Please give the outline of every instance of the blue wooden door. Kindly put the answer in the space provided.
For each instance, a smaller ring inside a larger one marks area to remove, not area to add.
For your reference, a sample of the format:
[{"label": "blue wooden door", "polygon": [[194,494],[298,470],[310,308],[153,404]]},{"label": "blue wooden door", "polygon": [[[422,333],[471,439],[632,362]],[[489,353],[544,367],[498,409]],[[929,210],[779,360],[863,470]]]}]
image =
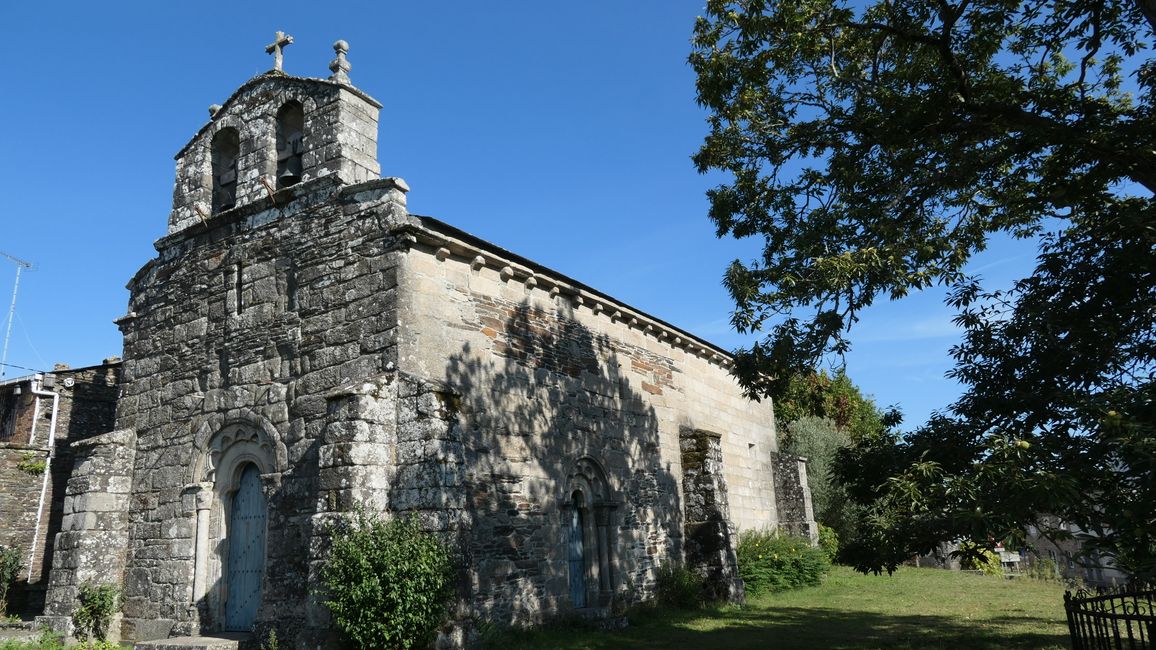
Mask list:
[{"label": "blue wooden door", "polygon": [[225,616],[225,626],[228,631],[247,631],[252,628],[261,599],[261,591],[265,560],[267,507],[261,489],[258,468],[250,463],[244,469],[237,489],[232,498],[228,530],[228,565],[226,585]]},{"label": "blue wooden door", "polygon": [[571,519],[569,529],[569,580],[571,601],[575,607],[580,608],[586,607],[586,592],[585,561],[583,539],[583,519],[582,512],[577,506],[571,510]]}]

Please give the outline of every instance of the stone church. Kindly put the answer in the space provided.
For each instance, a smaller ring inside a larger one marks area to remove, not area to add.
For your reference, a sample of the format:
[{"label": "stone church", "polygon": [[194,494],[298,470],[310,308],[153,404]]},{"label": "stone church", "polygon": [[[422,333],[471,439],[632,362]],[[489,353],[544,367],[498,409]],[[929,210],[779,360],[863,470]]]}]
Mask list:
[{"label": "stone church", "polygon": [[132,641],[273,629],[287,646],[318,647],[333,637],[315,586],[334,520],[358,509],[412,515],[452,544],[460,558],[459,599],[443,641],[460,644],[469,621],[524,625],[558,615],[598,615],[652,597],[657,567],[682,561],[709,578],[722,597],[741,598],[733,549],[738,530],[776,528],[814,535],[804,460],[778,453],[772,405],[747,401],[730,375],[728,352],[582,283],[433,218],[408,213],[406,182],[381,175],[376,151],[380,103],[350,83],[346,44],[339,40],[328,79],[295,77],[281,71],[281,48],[291,39],[278,34],[275,69],[244,82],[176,155],[176,181],[166,235],[155,243],[157,254],[129,282],[129,310],[117,322],[125,338],[114,429],[73,444],[73,470],[63,494],[61,531],[55,537],[43,621],[64,627],[85,581],[123,585],[120,637]]}]

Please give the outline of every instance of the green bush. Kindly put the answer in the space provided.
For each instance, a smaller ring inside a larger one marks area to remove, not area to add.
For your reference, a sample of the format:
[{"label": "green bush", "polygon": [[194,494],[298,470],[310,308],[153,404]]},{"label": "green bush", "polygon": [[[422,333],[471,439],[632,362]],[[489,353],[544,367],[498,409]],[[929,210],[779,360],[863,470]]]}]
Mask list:
[{"label": "green bush", "polygon": [[661,606],[674,609],[694,609],[702,604],[704,596],[703,578],[682,566],[669,562],[660,566],[656,574],[656,601]]},{"label": "green bush", "polygon": [[106,640],[113,615],[118,611],[118,602],[120,591],[118,586],[110,584],[96,585],[85,583],[80,586],[78,600],[78,606],[72,616],[76,638],[86,642],[90,637],[102,642]]},{"label": "green bush", "polygon": [[429,644],[446,615],[449,602],[453,594],[451,557],[449,549],[433,535],[423,532],[415,518],[395,518],[385,522],[377,516],[360,513],[352,523],[337,530],[322,570],[327,605],[333,615],[334,622],[359,648],[412,648]]},{"label": "green bush", "polygon": [[820,584],[823,577],[830,568],[830,562],[824,550],[811,546],[809,540],[797,537],[781,536],[774,532],[748,530],[740,534],[737,552],[739,571],[744,581],[747,595],[756,596],[765,593]]},{"label": "green bush", "polygon": [[34,475],[41,475],[47,470],[47,460],[37,455],[33,452],[26,452],[21,457],[16,466],[21,471]]},{"label": "green bush", "polygon": [[970,542],[961,542],[957,552],[959,556],[961,569],[965,570],[980,571],[985,575],[1003,576],[1004,574],[999,555],[995,551]]},{"label": "green bush", "polygon": [[1062,575],[1057,565],[1057,563],[1049,558],[1037,557],[1032,560],[1027,571],[1027,576],[1032,579],[1050,582],[1057,582],[1061,581]]},{"label": "green bush", "polygon": [[0,617],[7,613],[7,599],[10,588],[16,581],[23,566],[21,560],[21,553],[17,548],[0,545]]},{"label": "green bush", "polygon": [[834,563],[838,555],[839,549],[839,538],[835,529],[820,523],[818,526],[818,546],[825,554],[829,562]]}]

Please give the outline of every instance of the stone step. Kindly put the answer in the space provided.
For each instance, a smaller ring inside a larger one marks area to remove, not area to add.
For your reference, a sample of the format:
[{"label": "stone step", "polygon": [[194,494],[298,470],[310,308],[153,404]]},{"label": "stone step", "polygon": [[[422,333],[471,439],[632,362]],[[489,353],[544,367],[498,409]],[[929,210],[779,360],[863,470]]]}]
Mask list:
[{"label": "stone step", "polygon": [[3,629],[0,629],[0,648],[8,643],[31,643],[36,641],[40,635],[39,631],[28,628],[21,628],[13,626],[7,626]]},{"label": "stone step", "polygon": [[0,631],[5,630],[34,630],[35,627],[32,621],[26,621],[20,620],[18,621],[8,621],[0,622]]},{"label": "stone step", "polygon": [[142,642],[138,642],[133,646],[138,650],[171,650],[175,649],[194,650],[239,650],[241,642],[249,639],[250,635],[243,633],[229,634],[228,632],[212,636],[199,636],[179,637]]}]

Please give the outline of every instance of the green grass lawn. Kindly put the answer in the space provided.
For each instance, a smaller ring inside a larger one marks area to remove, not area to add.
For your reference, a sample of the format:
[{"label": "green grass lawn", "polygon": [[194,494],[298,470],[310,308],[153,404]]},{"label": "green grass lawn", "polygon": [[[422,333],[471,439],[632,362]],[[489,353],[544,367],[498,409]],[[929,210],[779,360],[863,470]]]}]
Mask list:
[{"label": "green grass lawn", "polygon": [[576,625],[556,625],[533,631],[506,634],[486,645],[502,648],[690,648],[694,650],[756,648],[967,648],[986,649],[1021,648],[1048,649],[1069,647],[1061,585],[1022,579],[1013,580],[934,569],[903,568],[892,576],[862,576],[845,567],[835,567],[823,585],[754,598],[745,606],[708,609],[695,612],[643,612],[630,617],[630,627],[620,632],[598,632]]}]

